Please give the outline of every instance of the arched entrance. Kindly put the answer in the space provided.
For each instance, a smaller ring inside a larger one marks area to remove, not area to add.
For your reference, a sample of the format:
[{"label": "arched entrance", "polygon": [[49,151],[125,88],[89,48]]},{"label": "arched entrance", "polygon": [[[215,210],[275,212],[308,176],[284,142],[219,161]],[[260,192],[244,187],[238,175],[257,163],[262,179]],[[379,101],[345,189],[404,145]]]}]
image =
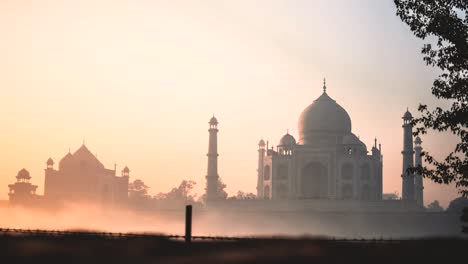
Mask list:
[{"label": "arched entrance", "polygon": [[280,184],[277,188],[277,195],[279,199],[286,199],[287,197],[288,192],[287,187],[285,184]]},{"label": "arched entrance", "polygon": [[367,164],[365,164],[361,166],[361,179],[362,181],[366,181],[370,180],[370,173],[371,175],[370,166]]},{"label": "arched entrance", "polygon": [[314,199],[325,198],[328,196],[328,172],[326,167],[322,164],[318,162],[309,162],[302,170],[300,187],[303,198],[310,198]]},{"label": "arched entrance", "polygon": [[351,184],[344,184],[342,187],[342,198],[347,200],[352,199],[353,199],[354,193],[353,189],[353,185]]},{"label": "arched entrance", "polygon": [[288,177],[288,167],[285,165],[281,165],[279,166],[278,167],[278,179],[287,179]]},{"label": "arched entrance", "polygon": [[369,185],[365,184],[361,187],[361,199],[364,200],[369,200],[371,196],[370,193],[370,189]]},{"label": "arched entrance", "polygon": [[267,184],[264,188],[264,199],[270,199],[270,188]]},{"label": "arched entrance", "polygon": [[270,180],[270,178],[271,170],[269,165],[266,165],[264,168],[263,177],[265,181]]},{"label": "arched entrance", "polygon": [[353,181],[354,175],[354,169],[353,165],[347,163],[343,165],[342,164],[341,170],[342,180],[346,180]]}]

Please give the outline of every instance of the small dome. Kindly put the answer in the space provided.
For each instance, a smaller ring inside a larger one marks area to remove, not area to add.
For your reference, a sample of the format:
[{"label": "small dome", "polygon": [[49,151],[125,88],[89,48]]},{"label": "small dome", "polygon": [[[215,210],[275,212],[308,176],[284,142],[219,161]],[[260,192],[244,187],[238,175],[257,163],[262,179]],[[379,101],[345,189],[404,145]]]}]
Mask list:
[{"label": "small dome", "polygon": [[210,119],[209,124],[213,125],[217,125],[218,123],[217,118],[216,120],[215,116],[214,116]]},{"label": "small dome", "polygon": [[286,134],[282,137],[280,141],[279,146],[291,146],[296,144],[296,141],[294,137],[288,133]]},{"label": "small dome", "polygon": [[418,135],[415,139],[414,143],[420,145],[422,142],[421,138],[420,138]]},{"label": "small dome", "polygon": [[128,167],[126,166],[123,170],[124,173],[129,173],[130,171]]},{"label": "small dome", "polygon": [[16,177],[18,179],[29,179],[31,178],[30,174],[27,170],[23,168],[24,169],[21,169],[18,173]]},{"label": "small dome", "polygon": [[408,110],[407,108],[407,110],[404,114],[402,118],[405,119],[412,119],[413,118],[412,115]]},{"label": "small dome", "polygon": [[52,158],[49,158],[46,163],[48,165],[54,165],[54,162]]},{"label": "small dome", "polygon": [[258,144],[260,147],[264,147],[266,144],[264,140],[262,139],[261,139]]},{"label": "small dome", "polygon": [[352,134],[345,135],[342,140],[342,144],[345,145],[357,146],[361,148],[362,150],[367,152],[367,146],[355,135],[351,133]]}]

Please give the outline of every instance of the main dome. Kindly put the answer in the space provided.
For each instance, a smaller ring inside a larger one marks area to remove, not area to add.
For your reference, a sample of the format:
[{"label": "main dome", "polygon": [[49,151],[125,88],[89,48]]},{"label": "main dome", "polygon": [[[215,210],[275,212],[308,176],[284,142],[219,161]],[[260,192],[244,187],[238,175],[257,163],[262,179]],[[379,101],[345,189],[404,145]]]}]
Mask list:
[{"label": "main dome", "polygon": [[351,133],[351,120],[345,109],[338,104],[324,91],[322,95],[318,98],[310,105],[304,109],[299,118],[298,126],[299,138],[300,143],[305,144],[309,143],[317,133],[324,134],[346,134]]}]

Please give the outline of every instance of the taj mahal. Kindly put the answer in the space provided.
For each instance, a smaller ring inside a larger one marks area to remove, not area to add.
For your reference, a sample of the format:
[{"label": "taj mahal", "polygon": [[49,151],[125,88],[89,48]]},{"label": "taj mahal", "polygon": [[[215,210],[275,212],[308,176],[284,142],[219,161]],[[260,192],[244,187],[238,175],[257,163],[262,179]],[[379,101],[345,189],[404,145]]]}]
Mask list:
[{"label": "taj mahal", "polygon": [[[382,148],[376,139],[370,149],[353,133],[351,119],[346,110],[342,107],[328,94],[326,84],[324,79],[322,94],[303,110],[298,119],[298,133],[297,138],[287,132],[276,146],[262,139],[258,143],[258,161],[257,172],[252,173],[252,184],[256,184],[256,199],[249,201],[240,200],[234,201],[224,198],[220,194],[220,177],[218,173],[218,120],[214,115],[209,122],[208,162],[206,180],[206,206],[220,205],[225,206],[229,205],[238,206],[243,210],[250,208],[256,211],[285,209],[293,211],[308,210],[355,211],[416,211],[424,209],[423,198],[423,177],[408,170],[421,165],[422,140],[418,137],[413,138],[412,114],[407,110],[402,116],[403,124],[402,175],[389,175],[385,177],[399,177],[402,183],[401,200],[388,200],[383,198],[383,161]],[[31,175],[24,169],[16,175],[17,182],[8,186],[11,203],[35,203],[38,199],[46,201],[94,201],[102,204],[125,205],[128,199],[130,170],[126,166],[122,171],[121,177],[117,175],[117,169],[107,169],[84,144],[74,153],[69,152],[59,162],[58,169],[54,169],[54,162],[50,157],[46,163],[44,189],[44,196],[35,195],[37,186],[30,183]]]},{"label": "taj mahal", "polygon": [[276,149],[267,147],[263,140],[259,141],[258,176],[257,189],[258,197],[273,199],[301,198],[306,199],[347,199],[378,200],[382,198],[382,158],[380,146],[374,145],[369,155],[366,145],[352,132],[351,119],[345,110],[328,95],[324,83],[323,94],[304,110],[299,118],[298,127],[298,141],[288,133],[282,137]]},{"label": "taj mahal", "polygon": [[[293,200],[297,204],[312,203],[323,204],[351,206],[373,205],[378,208],[388,207],[423,208],[423,180],[421,175],[411,173],[408,168],[421,165],[421,139],[417,137],[413,139],[411,122],[412,116],[408,109],[403,116],[403,131],[402,172],[401,176],[402,184],[402,199],[390,202],[383,200],[383,158],[381,144],[377,144],[377,138],[370,149],[353,133],[351,119],[346,110],[330,97],[324,80],[322,94],[301,112],[298,121],[298,134],[297,139],[288,132],[282,137],[276,147],[261,139],[258,146],[257,193],[257,199],[276,204],[286,203],[290,208]],[[217,146],[218,120],[213,116],[210,121],[207,185],[207,193],[208,201],[215,201],[217,196],[216,192],[217,172]]]}]

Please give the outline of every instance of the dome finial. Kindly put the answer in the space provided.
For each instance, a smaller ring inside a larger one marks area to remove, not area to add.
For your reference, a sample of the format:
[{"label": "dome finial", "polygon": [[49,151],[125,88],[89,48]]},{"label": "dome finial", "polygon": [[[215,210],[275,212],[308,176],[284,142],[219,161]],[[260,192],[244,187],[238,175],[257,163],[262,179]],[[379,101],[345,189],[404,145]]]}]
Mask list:
[{"label": "dome finial", "polygon": [[326,93],[326,78],[323,78],[323,92]]}]

